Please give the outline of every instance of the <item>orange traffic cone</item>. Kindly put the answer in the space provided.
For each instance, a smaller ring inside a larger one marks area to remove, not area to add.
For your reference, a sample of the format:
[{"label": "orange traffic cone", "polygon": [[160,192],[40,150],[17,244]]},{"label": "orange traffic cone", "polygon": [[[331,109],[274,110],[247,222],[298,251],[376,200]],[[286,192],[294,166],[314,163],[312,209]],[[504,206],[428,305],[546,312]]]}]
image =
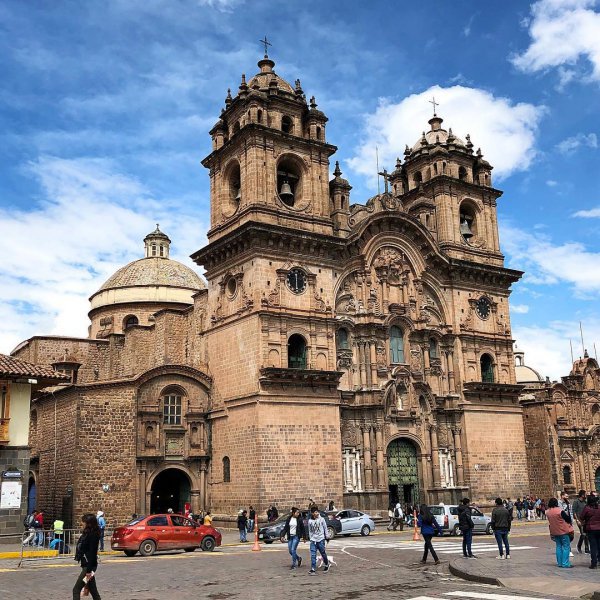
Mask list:
[{"label": "orange traffic cone", "polygon": [[420,541],[420,536],[418,532],[417,525],[417,513],[415,509],[413,512],[414,532],[413,537],[413,541]]},{"label": "orange traffic cone", "polygon": [[252,551],[261,551],[261,548],[258,539],[258,519],[256,518],[255,522],[255,526],[254,530],[255,534],[255,538],[254,543],[252,547]]}]

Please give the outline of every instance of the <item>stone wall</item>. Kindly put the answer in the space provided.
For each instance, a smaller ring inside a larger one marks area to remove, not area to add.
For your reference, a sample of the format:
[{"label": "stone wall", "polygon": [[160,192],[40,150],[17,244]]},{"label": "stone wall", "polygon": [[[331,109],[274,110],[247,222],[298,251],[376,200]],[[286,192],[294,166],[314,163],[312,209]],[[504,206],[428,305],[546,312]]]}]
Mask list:
[{"label": "stone wall", "polygon": [[21,505],[19,509],[0,509],[0,535],[15,534],[21,534],[24,530],[22,522],[27,513],[28,487],[29,474],[30,454],[28,447],[4,447],[0,446],[0,473],[7,470],[18,470],[23,473],[22,486]]}]

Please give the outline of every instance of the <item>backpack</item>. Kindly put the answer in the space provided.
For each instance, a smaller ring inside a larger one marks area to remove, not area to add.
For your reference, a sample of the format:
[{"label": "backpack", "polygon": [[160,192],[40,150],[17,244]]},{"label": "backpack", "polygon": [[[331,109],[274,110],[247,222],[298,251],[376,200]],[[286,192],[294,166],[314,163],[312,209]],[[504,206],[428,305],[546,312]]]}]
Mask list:
[{"label": "backpack", "polygon": [[34,517],[33,514],[29,514],[23,519],[23,523],[24,527],[28,528],[32,526],[34,521]]},{"label": "backpack", "polygon": [[395,508],[394,513],[394,517],[397,518],[401,518],[403,515],[401,509],[397,508]]}]

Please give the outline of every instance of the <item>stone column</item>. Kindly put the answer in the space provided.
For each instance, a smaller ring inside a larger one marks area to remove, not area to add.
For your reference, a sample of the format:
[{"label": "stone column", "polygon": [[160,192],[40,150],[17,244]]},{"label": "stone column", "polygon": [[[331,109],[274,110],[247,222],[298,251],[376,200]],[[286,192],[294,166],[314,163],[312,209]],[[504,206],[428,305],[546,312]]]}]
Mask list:
[{"label": "stone column", "polygon": [[579,472],[580,472],[579,476],[579,480],[577,483],[577,489],[590,489],[585,486],[586,480],[586,473],[584,461],[584,451],[582,441],[578,441],[578,453]]},{"label": "stone column", "polygon": [[370,438],[370,427],[365,425],[361,427],[363,438],[363,455],[364,461],[365,485],[367,490],[373,490],[373,484],[372,461]]},{"label": "stone column", "polygon": [[439,451],[438,445],[437,426],[432,424],[430,429],[431,445],[432,468],[433,474],[433,486],[436,488],[440,487],[441,483],[440,474]]},{"label": "stone column", "polygon": [[191,509],[193,513],[198,513],[201,507],[200,504],[201,492],[197,489],[193,489],[190,493],[190,499]]},{"label": "stone column", "polygon": [[383,439],[383,426],[384,425],[380,424],[375,425],[376,436],[377,458],[378,489],[384,489],[385,480],[384,469],[385,467],[384,462]]},{"label": "stone column", "polygon": [[208,503],[206,484],[206,473],[208,468],[205,462],[203,461],[200,467],[200,508],[204,509],[204,511],[208,510],[210,507]]},{"label": "stone column", "polygon": [[454,359],[453,352],[449,351],[447,356],[448,370],[447,374],[448,380],[449,393],[456,393],[456,384],[454,374]]},{"label": "stone column", "polygon": [[357,344],[358,348],[359,378],[360,382],[360,386],[362,387],[366,386],[365,359],[364,342],[360,341]]},{"label": "stone column", "polygon": [[142,468],[139,472],[139,485],[138,508],[138,514],[149,514],[149,507],[150,506],[146,507],[146,470]]},{"label": "stone column", "polygon": [[457,483],[458,486],[464,486],[464,472],[462,452],[461,429],[459,428],[454,428],[453,433],[455,452],[456,467]]},{"label": "stone column", "polygon": [[369,341],[370,351],[370,355],[371,377],[371,384],[373,388],[377,387],[378,376],[377,375],[377,362],[376,349],[376,345],[375,341]]}]

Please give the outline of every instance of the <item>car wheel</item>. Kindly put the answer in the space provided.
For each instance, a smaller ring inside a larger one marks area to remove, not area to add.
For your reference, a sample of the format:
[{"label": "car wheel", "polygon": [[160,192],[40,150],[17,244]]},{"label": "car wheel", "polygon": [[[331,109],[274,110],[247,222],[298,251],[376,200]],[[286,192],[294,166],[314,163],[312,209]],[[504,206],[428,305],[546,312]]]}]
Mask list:
[{"label": "car wheel", "polygon": [[332,539],[335,538],[336,534],[335,530],[332,526],[328,526],[327,529],[327,531],[328,539]]},{"label": "car wheel", "polygon": [[360,532],[362,536],[367,536],[370,534],[371,530],[369,526],[367,525],[363,525]]},{"label": "car wheel", "polygon": [[493,534],[493,530],[491,524],[491,523],[486,526],[485,534],[491,535]]},{"label": "car wheel", "polygon": [[140,546],[139,551],[142,556],[149,556],[153,555],[156,550],[156,543],[152,540],[145,540]]},{"label": "car wheel", "polygon": [[125,550],[124,552],[127,557],[132,557],[138,552],[135,550]]},{"label": "car wheel", "polygon": [[185,548],[185,552],[194,552],[196,548],[197,547],[188,547],[190,548]]},{"label": "car wheel", "polygon": [[282,544],[286,544],[287,542],[287,540],[285,536],[281,536],[280,539],[280,541]]},{"label": "car wheel", "polygon": [[212,552],[214,549],[216,544],[214,538],[207,536],[202,541],[200,545],[201,549],[204,551],[208,551]]},{"label": "car wheel", "polygon": [[456,524],[453,529],[452,531],[452,535],[457,536],[461,535],[460,534],[460,529],[458,524]]}]

